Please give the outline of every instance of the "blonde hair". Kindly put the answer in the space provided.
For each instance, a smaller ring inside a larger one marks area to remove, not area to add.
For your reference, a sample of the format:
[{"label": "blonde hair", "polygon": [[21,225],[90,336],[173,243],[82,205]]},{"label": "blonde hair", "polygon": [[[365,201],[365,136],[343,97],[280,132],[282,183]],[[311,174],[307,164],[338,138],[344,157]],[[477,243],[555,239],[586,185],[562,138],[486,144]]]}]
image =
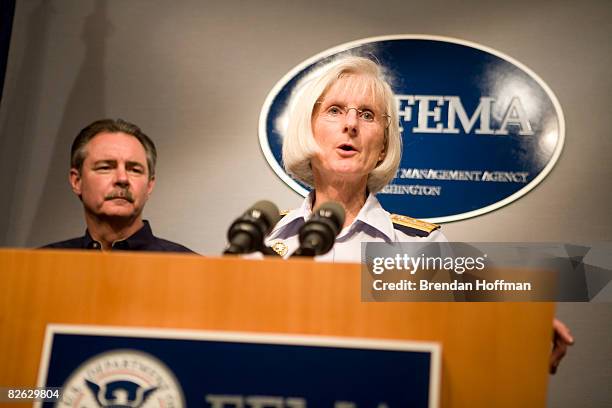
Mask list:
[{"label": "blonde hair", "polygon": [[401,139],[399,127],[397,106],[393,92],[384,75],[380,66],[371,60],[363,57],[350,56],[340,58],[327,65],[304,85],[290,113],[286,134],[283,143],[282,154],[284,166],[287,172],[296,179],[314,188],[314,180],[311,164],[311,158],[315,155],[319,148],[314,138],[312,128],[312,116],[315,105],[337,80],[347,75],[368,77],[368,81],[363,83],[364,91],[369,90],[376,100],[382,100],[386,114],[390,116],[390,124],[385,130],[384,158],[371,172],[368,177],[367,185],[370,193],[376,193],[392,180],[396,173],[400,163],[401,155]]}]

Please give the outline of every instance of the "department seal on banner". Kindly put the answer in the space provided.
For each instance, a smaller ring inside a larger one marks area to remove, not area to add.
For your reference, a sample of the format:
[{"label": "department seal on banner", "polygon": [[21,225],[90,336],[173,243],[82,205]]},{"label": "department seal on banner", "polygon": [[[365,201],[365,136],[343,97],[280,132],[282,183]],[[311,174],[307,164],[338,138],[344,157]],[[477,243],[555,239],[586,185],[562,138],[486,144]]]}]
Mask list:
[{"label": "department seal on banner", "polygon": [[54,407],[78,407],[147,408],[159,407],[168,408],[181,408],[185,407],[183,391],[173,373],[163,362],[151,355],[140,351],[123,349],[111,351],[99,354],[91,358],[79,366],[70,376],[63,386],[63,395],[60,401],[56,403]]}]

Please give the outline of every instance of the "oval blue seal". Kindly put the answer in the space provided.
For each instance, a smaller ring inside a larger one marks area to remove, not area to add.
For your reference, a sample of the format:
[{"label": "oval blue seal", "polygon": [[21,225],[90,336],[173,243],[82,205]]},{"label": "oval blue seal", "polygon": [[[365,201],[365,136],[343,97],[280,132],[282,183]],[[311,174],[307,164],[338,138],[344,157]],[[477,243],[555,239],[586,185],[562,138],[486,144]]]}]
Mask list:
[{"label": "oval blue seal", "polygon": [[340,45],[312,57],[295,67],[276,84],[266,98],[259,119],[259,137],[262,150],[270,166],[281,179],[298,193],[305,196],[308,189],[290,177],[282,167],[281,148],[289,109],[302,84],[322,66],[341,56],[349,54],[368,57],[382,64],[396,97],[403,140],[402,162],[395,178],[377,196],[388,211],[436,222],[447,222],[473,217],[499,208],[523,196],[541,182],[553,168],[563,149],[565,127],[562,109],[554,94],[541,78],[523,64],[500,52],[478,44],[451,38],[420,35],[397,35],[364,39]]}]

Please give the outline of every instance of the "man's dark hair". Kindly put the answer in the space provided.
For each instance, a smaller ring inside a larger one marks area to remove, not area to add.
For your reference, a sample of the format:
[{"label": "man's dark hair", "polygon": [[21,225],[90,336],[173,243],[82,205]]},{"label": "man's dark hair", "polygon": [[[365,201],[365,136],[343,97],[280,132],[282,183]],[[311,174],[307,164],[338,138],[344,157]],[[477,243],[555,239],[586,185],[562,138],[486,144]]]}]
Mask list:
[{"label": "man's dark hair", "polygon": [[116,133],[121,132],[135,137],[143,145],[146,155],[149,174],[149,180],[155,176],[155,168],[157,157],[156,147],[151,139],[136,125],[121,119],[102,119],[94,122],[82,129],[77,136],[74,141],[71,148],[71,168],[76,168],[80,173],[86,156],[86,145],[97,135],[103,132]]}]

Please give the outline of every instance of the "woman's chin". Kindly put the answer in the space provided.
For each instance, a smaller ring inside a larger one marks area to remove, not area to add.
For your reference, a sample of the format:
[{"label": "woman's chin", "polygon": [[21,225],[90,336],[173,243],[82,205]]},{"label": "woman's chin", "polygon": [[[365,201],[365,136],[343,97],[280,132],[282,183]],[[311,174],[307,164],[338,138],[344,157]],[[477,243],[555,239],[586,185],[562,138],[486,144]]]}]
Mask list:
[{"label": "woman's chin", "polygon": [[350,168],[334,168],[329,171],[322,179],[328,182],[325,184],[336,185],[341,184],[346,185],[346,184],[358,186],[367,183],[367,174],[364,175],[363,172]]}]

